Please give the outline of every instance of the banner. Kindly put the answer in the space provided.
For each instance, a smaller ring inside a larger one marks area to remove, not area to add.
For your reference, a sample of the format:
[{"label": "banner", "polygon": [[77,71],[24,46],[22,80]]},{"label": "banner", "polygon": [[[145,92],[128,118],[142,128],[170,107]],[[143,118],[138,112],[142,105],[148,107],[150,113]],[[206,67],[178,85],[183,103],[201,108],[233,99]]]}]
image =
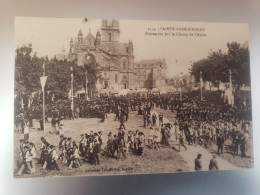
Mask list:
[{"label": "banner", "polygon": [[42,76],[44,77],[40,77],[40,80],[42,89],[43,91],[46,83],[47,77],[47,76]]}]

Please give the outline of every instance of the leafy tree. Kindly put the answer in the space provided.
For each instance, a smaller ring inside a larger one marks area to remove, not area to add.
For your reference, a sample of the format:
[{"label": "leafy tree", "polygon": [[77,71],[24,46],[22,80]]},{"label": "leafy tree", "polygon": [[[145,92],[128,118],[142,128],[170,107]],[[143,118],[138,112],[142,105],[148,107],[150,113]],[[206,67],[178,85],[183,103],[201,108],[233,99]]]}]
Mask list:
[{"label": "leafy tree", "polygon": [[40,80],[39,78],[42,74],[42,66],[44,59],[42,58],[38,58],[35,53],[32,58],[32,45],[30,44],[27,46],[23,46],[19,48],[16,50],[15,67],[15,81],[25,88],[27,93],[30,94],[34,91],[36,91],[40,89]]},{"label": "leafy tree", "polygon": [[235,42],[231,43],[227,43],[228,51],[226,58],[226,62],[228,67],[231,71],[232,75],[232,82],[235,87],[237,95],[238,95],[239,91],[239,89],[243,84],[249,86],[250,86],[250,77],[249,52],[248,48],[244,48],[240,46],[240,44],[239,44]]},{"label": "leafy tree", "polygon": [[227,44],[228,51],[226,54],[219,50],[214,52],[210,52],[210,53],[206,59],[203,59],[193,63],[190,71],[191,75],[194,75],[196,81],[199,82],[200,75],[200,71],[202,71],[202,75],[203,81],[207,81],[211,82],[214,86],[219,87],[219,83],[229,83],[229,73],[231,69],[232,75],[232,83],[235,87],[238,95],[239,88],[244,84],[246,85],[250,85],[250,79],[249,56],[249,52],[248,48],[243,48],[239,44],[235,42]]},{"label": "leafy tree", "polygon": [[[83,66],[85,70],[84,73],[88,72],[87,73],[88,85],[87,84],[88,94],[90,94],[96,91],[96,84],[98,80],[102,80],[101,72],[101,68],[99,64],[96,61],[94,56],[92,55],[88,55],[87,60],[85,60],[85,62]],[[86,80],[86,76],[85,74],[85,80],[84,85],[85,87]],[[81,80],[84,81],[84,79]]]}]

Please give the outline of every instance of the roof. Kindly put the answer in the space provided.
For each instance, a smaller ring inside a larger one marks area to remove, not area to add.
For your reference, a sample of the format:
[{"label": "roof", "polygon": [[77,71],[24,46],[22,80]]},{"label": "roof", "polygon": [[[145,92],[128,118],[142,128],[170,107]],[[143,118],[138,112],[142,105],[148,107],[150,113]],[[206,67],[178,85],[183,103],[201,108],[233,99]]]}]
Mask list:
[{"label": "roof", "polygon": [[128,44],[126,43],[110,42],[101,42],[101,48],[104,50],[109,52],[113,54],[118,54],[125,55],[129,54],[127,52],[127,48]]},{"label": "roof", "polygon": [[94,45],[95,43],[95,38],[91,33],[87,33],[89,34],[84,38],[83,43],[85,45]]},{"label": "roof", "polygon": [[150,66],[154,64],[166,64],[165,61],[164,57],[163,59],[145,59],[135,63],[135,65],[145,66],[146,65],[150,65]]}]

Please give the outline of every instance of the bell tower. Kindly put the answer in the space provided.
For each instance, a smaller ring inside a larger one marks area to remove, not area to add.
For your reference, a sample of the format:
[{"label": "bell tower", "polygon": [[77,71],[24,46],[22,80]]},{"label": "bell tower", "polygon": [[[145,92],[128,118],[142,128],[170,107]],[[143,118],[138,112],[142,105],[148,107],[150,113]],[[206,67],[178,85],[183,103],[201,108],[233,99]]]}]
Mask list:
[{"label": "bell tower", "polygon": [[120,31],[119,24],[118,20],[112,19],[104,19],[102,20],[101,35],[101,41],[104,42],[119,42],[120,35]]}]

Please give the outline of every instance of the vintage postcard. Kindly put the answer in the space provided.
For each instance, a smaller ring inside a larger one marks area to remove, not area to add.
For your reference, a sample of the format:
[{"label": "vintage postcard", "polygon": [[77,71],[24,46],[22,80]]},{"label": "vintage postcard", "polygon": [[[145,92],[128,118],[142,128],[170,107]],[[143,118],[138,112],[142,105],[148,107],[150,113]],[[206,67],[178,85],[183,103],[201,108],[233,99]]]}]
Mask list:
[{"label": "vintage postcard", "polygon": [[254,163],[253,149],[249,49],[249,29],[246,23],[216,23],[132,20],[75,18],[39,18],[17,17],[15,21],[15,37],[16,41],[15,62],[14,117],[14,178],[67,176],[93,176],[139,174],[150,174],[252,168]]}]

